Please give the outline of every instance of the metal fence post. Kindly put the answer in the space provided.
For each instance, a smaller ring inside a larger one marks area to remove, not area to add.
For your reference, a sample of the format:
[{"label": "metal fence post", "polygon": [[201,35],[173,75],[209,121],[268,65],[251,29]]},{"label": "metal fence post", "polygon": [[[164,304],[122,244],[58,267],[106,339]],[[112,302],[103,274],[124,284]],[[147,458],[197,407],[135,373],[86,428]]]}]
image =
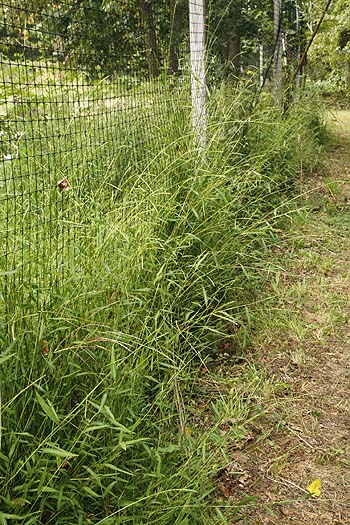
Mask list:
[{"label": "metal fence post", "polygon": [[259,46],[259,81],[260,87],[263,87],[264,83],[264,47],[262,43]]},{"label": "metal fence post", "polygon": [[191,59],[191,87],[192,109],[192,123],[196,138],[196,142],[202,149],[206,149],[207,139],[206,84],[205,42],[205,0],[189,0],[190,45]]}]

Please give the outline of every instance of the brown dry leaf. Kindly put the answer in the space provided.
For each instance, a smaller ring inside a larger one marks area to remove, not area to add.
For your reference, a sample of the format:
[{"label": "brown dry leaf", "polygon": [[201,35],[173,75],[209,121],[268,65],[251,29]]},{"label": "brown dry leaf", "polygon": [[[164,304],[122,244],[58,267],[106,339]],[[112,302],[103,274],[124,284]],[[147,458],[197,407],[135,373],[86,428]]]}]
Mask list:
[{"label": "brown dry leaf", "polygon": [[239,464],[238,462],[233,462],[235,461],[231,462],[226,465],[225,465],[224,469],[227,473],[240,472],[242,471],[242,469]]},{"label": "brown dry leaf", "polygon": [[69,191],[71,188],[67,177],[62,178],[57,184],[58,189],[62,192],[67,191]]},{"label": "brown dry leaf", "polygon": [[280,510],[283,515],[287,517],[289,517],[293,515],[293,511],[288,507],[281,507]]},{"label": "brown dry leaf", "polygon": [[240,485],[245,485],[249,479],[249,477],[250,477],[248,473],[245,473],[239,477],[238,480]]},{"label": "brown dry leaf", "polygon": [[218,485],[218,487],[223,496],[227,499],[229,498],[231,494],[230,491],[229,487],[224,483],[220,482]]},{"label": "brown dry leaf", "polygon": [[115,303],[116,299],[117,299],[118,293],[116,290],[112,290],[110,293],[108,301],[109,306],[110,305],[114,303]]},{"label": "brown dry leaf", "polygon": [[237,462],[241,464],[247,463],[249,459],[249,457],[243,453],[239,451],[235,451],[231,453],[232,458]]}]

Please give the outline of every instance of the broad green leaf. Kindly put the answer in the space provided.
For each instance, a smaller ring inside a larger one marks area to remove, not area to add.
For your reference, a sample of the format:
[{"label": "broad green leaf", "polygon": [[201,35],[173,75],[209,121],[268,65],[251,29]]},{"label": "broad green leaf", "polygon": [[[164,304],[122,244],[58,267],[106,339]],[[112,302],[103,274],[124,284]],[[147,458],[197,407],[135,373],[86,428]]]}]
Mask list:
[{"label": "broad green leaf", "polygon": [[55,488],[47,486],[44,486],[40,487],[40,492],[42,493],[57,494],[59,491]]},{"label": "broad green leaf", "polygon": [[103,405],[105,406],[101,409],[101,413],[107,417],[114,427],[115,427],[128,434],[132,433],[129,429],[122,424],[117,421],[114,416],[109,406],[107,405]]},{"label": "broad green leaf", "polygon": [[45,401],[41,395],[37,393],[36,392],[36,396],[39,403],[44,412],[53,422],[57,424],[59,423],[59,419],[57,414],[53,406],[50,401]]},{"label": "broad green leaf", "polygon": [[83,488],[86,493],[95,498],[99,498],[102,497],[90,488],[86,486],[83,487]]},{"label": "broad green leaf", "polygon": [[111,375],[113,380],[115,381],[117,377],[117,373],[115,359],[115,347],[112,347],[111,354]]},{"label": "broad green leaf", "polygon": [[40,450],[44,453],[55,456],[56,457],[64,458],[73,457],[77,457],[78,455],[73,453],[69,451],[66,451],[58,447],[52,448],[44,447]]},{"label": "broad green leaf", "polygon": [[91,432],[108,428],[109,429],[113,428],[114,427],[108,424],[100,423],[96,422],[96,424],[95,425],[91,425],[87,427],[86,426],[85,432]]},{"label": "broad green leaf", "polygon": [[18,516],[20,515],[6,513],[0,512],[0,519],[5,520],[22,520],[26,519],[27,516]]},{"label": "broad green leaf", "polygon": [[17,354],[13,353],[12,354],[1,356],[0,357],[0,364],[4,363],[5,362],[11,358],[12,357],[16,355]]},{"label": "broad green leaf", "polygon": [[172,452],[179,451],[180,447],[178,445],[170,443],[170,444],[165,447],[160,447],[158,450],[159,452],[172,453]]}]

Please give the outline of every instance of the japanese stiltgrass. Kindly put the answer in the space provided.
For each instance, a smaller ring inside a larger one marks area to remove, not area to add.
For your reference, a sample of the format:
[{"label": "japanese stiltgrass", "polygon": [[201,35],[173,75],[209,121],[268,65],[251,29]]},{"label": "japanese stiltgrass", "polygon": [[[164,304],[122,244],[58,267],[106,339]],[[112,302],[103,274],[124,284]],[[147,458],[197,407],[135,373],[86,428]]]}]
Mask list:
[{"label": "japanese stiltgrass", "polygon": [[[237,358],[243,354],[254,324],[248,305],[260,300],[260,290],[269,275],[268,255],[289,215],[296,209],[296,184],[301,169],[312,168],[318,159],[318,139],[312,128],[316,111],[307,98],[298,101],[284,116],[266,97],[250,116],[245,114],[243,94],[225,87],[213,93],[209,112],[208,145],[205,155],[197,146],[190,130],[183,126],[189,109],[172,97],[167,118],[157,136],[147,137],[152,131],[138,127],[106,131],[104,141],[94,148],[95,121],[86,120],[82,139],[89,143],[89,155],[83,147],[74,152],[74,169],[69,176],[70,191],[60,192],[55,182],[66,174],[64,165],[72,165],[72,158],[46,158],[53,180],[37,180],[37,165],[29,165],[30,180],[21,184],[36,184],[42,192],[21,192],[20,204],[26,224],[11,245],[22,252],[23,266],[8,276],[4,297],[1,375],[0,523],[49,524],[202,524],[226,523],[226,516],[241,511],[242,502],[226,503],[215,494],[215,474],[222,468],[227,442],[237,443],[244,438],[246,421],[260,413],[248,400],[261,378],[250,369],[215,392],[215,400],[201,393],[201,371],[217,352],[222,341],[232,340],[237,347]],[[138,136],[140,144],[131,163],[115,145],[115,132]],[[220,425],[229,418],[232,423],[224,433]]]}]

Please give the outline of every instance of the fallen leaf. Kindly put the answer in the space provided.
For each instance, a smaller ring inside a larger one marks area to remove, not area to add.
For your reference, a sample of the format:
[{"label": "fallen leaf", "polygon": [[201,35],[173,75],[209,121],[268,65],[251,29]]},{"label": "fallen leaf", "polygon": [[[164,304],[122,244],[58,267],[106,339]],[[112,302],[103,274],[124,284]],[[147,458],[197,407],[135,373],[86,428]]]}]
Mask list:
[{"label": "fallen leaf", "polygon": [[187,426],[184,428],[184,432],[185,438],[189,438],[191,436],[192,432],[192,428]]},{"label": "fallen leaf", "polygon": [[224,497],[224,498],[228,499],[229,498],[231,494],[229,486],[222,482],[218,484],[218,487],[221,493]]},{"label": "fallen leaf", "polygon": [[228,473],[234,473],[241,472],[242,470],[238,462],[231,462],[226,465],[225,464],[224,470]]},{"label": "fallen leaf", "polygon": [[245,485],[248,481],[250,477],[248,473],[245,472],[245,473],[238,478],[238,481],[241,486]]},{"label": "fallen leaf", "polygon": [[239,451],[235,451],[231,453],[232,458],[236,461],[241,464],[247,463],[249,458],[248,457],[248,456]]},{"label": "fallen leaf", "polygon": [[319,497],[321,494],[321,479],[317,478],[319,479],[314,480],[307,488],[307,491],[314,497]]},{"label": "fallen leaf", "polygon": [[58,189],[62,192],[67,191],[69,191],[71,188],[67,177],[62,178],[57,184]]},{"label": "fallen leaf", "polygon": [[283,515],[287,517],[291,517],[293,514],[293,512],[291,508],[286,507],[282,507],[280,510]]}]

